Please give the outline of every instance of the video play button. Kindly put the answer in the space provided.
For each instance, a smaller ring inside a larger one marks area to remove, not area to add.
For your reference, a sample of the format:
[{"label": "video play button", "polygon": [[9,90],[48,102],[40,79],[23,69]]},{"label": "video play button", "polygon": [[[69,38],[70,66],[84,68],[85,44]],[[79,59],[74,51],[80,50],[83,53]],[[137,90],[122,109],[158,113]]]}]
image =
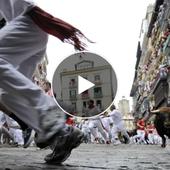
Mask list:
[{"label": "video play button", "polygon": [[117,81],[115,73],[111,65],[102,57],[96,54],[88,52],[82,52],[76,53],[71,55],[63,60],[56,69],[54,75],[53,74],[52,87],[53,93],[55,97],[56,102],[63,111],[74,116],[79,117],[92,117],[100,114],[105,111],[110,107],[113,102],[117,91]]},{"label": "video play button", "polygon": [[94,85],[95,87],[95,84],[91,82],[80,76],[78,76],[78,94],[80,94],[85,91],[93,87]]}]

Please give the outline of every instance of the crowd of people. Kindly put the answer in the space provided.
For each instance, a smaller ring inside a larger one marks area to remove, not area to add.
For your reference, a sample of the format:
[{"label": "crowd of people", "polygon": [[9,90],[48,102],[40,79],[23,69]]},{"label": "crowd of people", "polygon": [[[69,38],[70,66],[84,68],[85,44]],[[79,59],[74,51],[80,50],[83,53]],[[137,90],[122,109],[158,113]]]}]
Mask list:
[{"label": "crowd of people", "polygon": [[146,121],[142,118],[140,118],[136,123],[136,132],[131,138],[132,143],[141,144],[160,144],[161,142],[161,138],[158,134],[153,122],[149,121],[150,122],[145,123]]},{"label": "crowd of people", "polygon": [[[97,117],[89,118],[84,118],[79,122],[74,122],[74,118],[69,116],[69,124],[73,126],[76,126],[81,129],[81,130],[85,135],[84,143],[92,143],[111,144],[115,144],[115,145],[123,143],[127,144],[131,143],[132,144],[161,144],[161,138],[158,134],[155,127],[154,126],[153,122],[150,121],[146,123],[145,119],[140,119],[135,123],[136,127],[132,130],[127,130],[125,127],[122,115],[122,114],[119,110],[118,111],[114,105],[112,105],[109,110],[105,112],[101,115]],[[90,105],[90,108],[94,108],[95,106],[91,107]],[[91,101],[90,99],[90,103],[94,103]]]},{"label": "crowd of people", "polygon": [[[73,122],[72,125],[76,126],[81,129],[81,130],[85,135],[84,143],[95,143],[112,144],[110,143],[116,144],[120,142],[119,139],[121,135],[122,139],[121,141],[122,141],[127,144],[130,143],[130,138],[128,133],[125,127],[123,120],[122,113],[118,110],[116,109],[115,105],[113,105],[110,107],[110,111],[107,111],[102,114],[98,115],[100,116],[95,116],[87,118],[88,117],[82,118],[82,120],[81,121],[74,124]],[[85,110],[88,111],[91,113],[98,110],[94,104],[94,102],[93,100],[89,100],[88,104],[88,108]],[[88,112],[87,115],[89,115]]]},{"label": "crowd of people", "polygon": [[[146,124],[144,119],[139,119],[136,123],[136,128],[132,131],[126,130],[123,120],[123,116],[121,112],[117,109],[113,104],[109,109],[99,116],[92,117],[88,118],[82,118],[80,122],[75,121],[75,118],[71,116],[66,114],[66,124],[77,127],[85,134],[84,143],[92,143],[109,144],[113,144],[115,145],[123,143],[127,144],[131,143],[136,144],[161,144],[161,139],[157,133],[153,123],[149,122]],[[15,146],[24,146],[24,133],[18,123],[10,117],[2,112],[0,112],[0,143],[6,143],[11,144]],[[38,85],[43,89],[45,93],[52,97],[51,84],[48,80],[44,80]],[[93,112],[98,111],[97,107],[94,104],[94,100],[89,100],[88,105],[87,112]],[[34,141],[31,143],[34,144]]]},{"label": "crowd of people", "polygon": [[18,123],[7,115],[5,114],[1,111],[0,112],[0,144],[9,144],[15,146],[22,146],[24,145],[24,141],[23,136],[24,135]]},{"label": "crowd of people", "polygon": [[124,127],[120,127],[123,125],[118,126],[114,123],[112,119],[106,111],[104,114],[99,117],[99,118],[94,120],[88,119],[82,119],[82,121],[81,122],[76,124],[72,123],[72,125],[79,127],[85,135],[86,137],[84,141],[86,143],[92,143],[111,144],[115,144],[115,145],[123,143],[128,144],[161,144],[161,138],[158,134],[156,130],[156,129],[152,123],[148,123],[146,127],[142,128],[139,128],[132,130],[127,131]]},{"label": "crowd of people", "polygon": [[[66,114],[66,124],[77,127],[85,134],[84,143],[93,143],[108,144],[112,144],[117,145],[122,143],[129,144],[129,143],[134,144],[161,144],[161,139],[156,130],[153,123],[149,122],[146,125],[144,119],[139,119],[136,123],[136,128],[132,131],[126,130],[123,120],[122,114],[113,104],[109,109],[109,110],[103,113],[102,115],[88,118],[82,118],[81,121],[75,121],[75,118],[71,116]],[[24,144],[23,133],[18,123],[14,120],[8,116],[0,112],[0,134],[1,138],[0,139],[0,143],[6,142],[15,146],[23,146]],[[52,95],[51,90],[51,84],[47,81],[43,81],[42,85],[44,92],[51,96]],[[89,108],[95,108],[93,100],[89,100]]]}]

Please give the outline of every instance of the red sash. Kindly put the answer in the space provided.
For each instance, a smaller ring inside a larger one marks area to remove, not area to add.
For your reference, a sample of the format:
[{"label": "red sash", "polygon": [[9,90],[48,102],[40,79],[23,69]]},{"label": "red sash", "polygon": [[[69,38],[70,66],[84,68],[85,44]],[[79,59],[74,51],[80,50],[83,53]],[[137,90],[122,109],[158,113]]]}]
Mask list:
[{"label": "red sash", "polygon": [[41,29],[47,33],[52,35],[58,38],[63,42],[66,42],[73,45],[75,49],[80,51],[85,50],[86,44],[81,41],[80,39],[85,38],[87,41],[92,42],[88,39],[87,39],[81,31],[68,23],[62,20],[51,15],[45,11],[40,8],[36,6],[26,13],[32,18],[32,19]]}]

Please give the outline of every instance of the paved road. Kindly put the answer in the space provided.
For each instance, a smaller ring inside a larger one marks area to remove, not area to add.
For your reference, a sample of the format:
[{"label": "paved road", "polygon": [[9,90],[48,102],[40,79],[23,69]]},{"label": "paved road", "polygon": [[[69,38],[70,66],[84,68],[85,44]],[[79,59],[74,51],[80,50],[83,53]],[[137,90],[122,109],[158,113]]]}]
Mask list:
[{"label": "paved road", "polygon": [[157,145],[136,145],[132,144],[128,145],[116,145],[118,146],[111,145],[89,144],[82,144],[79,148],[73,150],[72,154],[69,159],[60,166],[48,165],[44,164],[43,158],[46,154],[50,152],[50,150],[39,150],[34,147],[31,147],[27,149],[19,148],[0,147],[0,170],[41,170],[39,169],[48,170],[91,170],[103,170],[107,169],[112,170],[170,170],[170,145],[164,149]]}]

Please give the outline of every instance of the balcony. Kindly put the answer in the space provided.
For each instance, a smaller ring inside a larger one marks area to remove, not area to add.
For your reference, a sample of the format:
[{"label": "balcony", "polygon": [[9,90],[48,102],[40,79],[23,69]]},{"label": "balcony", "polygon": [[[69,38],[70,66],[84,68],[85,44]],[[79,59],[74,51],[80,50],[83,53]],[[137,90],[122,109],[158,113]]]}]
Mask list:
[{"label": "balcony", "polygon": [[[164,75],[159,72],[156,77],[154,81],[151,86],[151,92],[154,93],[156,89],[161,82],[165,82],[167,80],[167,76]],[[168,75],[168,74],[167,73],[167,75]]]},{"label": "balcony", "polygon": [[101,85],[102,84],[101,80],[95,80],[94,84],[95,82],[95,85]]},{"label": "balcony", "polygon": [[69,87],[70,89],[77,88],[77,82],[75,81],[70,81],[69,83]]},{"label": "balcony", "polygon": [[102,98],[103,96],[103,94],[101,93],[94,93],[94,98]]},{"label": "balcony", "polygon": [[72,89],[77,88],[77,84],[76,83],[74,84],[69,84],[69,88]]},{"label": "balcony", "polygon": [[163,51],[164,55],[169,56],[170,54],[170,34],[167,39],[163,48]]},{"label": "balcony", "polygon": [[89,93],[87,89],[86,91],[85,91],[81,94],[81,98],[84,99],[89,99],[90,95],[89,97]]},{"label": "balcony", "polygon": [[81,97],[83,99],[89,99],[89,94],[82,94]]},{"label": "balcony", "polygon": [[70,96],[70,100],[77,100],[77,96]]},{"label": "balcony", "polygon": [[154,93],[155,105],[156,109],[164,100],[165,102],[167,98],[168,84],[167,83],[161,82],[156,89]]}]

